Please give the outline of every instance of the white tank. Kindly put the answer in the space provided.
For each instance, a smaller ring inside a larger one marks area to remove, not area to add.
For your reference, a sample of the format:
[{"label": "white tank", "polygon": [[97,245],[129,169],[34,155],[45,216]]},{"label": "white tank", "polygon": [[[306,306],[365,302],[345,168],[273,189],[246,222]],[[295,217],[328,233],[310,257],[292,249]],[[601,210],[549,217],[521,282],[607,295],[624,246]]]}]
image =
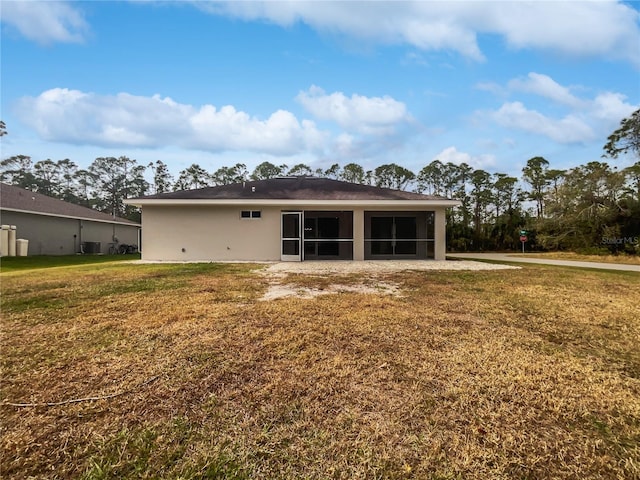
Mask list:
[{"label": "white tank", "polygon": [[16,256],[16,227],[15,225],[11,225],[9,230],[8,239],[8,256]]},{"label": "white tank", "polygon": [[0,256],[8,256],[9,252],[8,243],[9,245],[9,235],[10,225],[1,225],[0,236]]},{"label": "white tank", "polygon": [[28,254],[28,246],[29,240],[27,239],[17,239],[16,242],[16,255],[19,257],[26,257]]}]

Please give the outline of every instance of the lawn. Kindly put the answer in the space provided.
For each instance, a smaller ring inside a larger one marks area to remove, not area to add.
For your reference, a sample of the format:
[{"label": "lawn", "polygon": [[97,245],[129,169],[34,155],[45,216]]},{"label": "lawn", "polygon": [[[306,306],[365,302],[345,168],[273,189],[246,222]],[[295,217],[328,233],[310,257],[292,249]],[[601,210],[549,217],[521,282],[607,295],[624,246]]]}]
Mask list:
[{"label": "lawn", "polygon": [[[535,266],[499,271],[432,271],[322,277],[291,275],[276,279],[260,274],[258,265],[208,264],[154,265],[108,263],[2,273],[2,375],[0,410],[2,478],[152,478],[465,479],[640,478],[640,276],[632,273]],[[351,291],[306,298],[261,299],[273,282],[325,291],[329,286],[396,285],[396,289]]]},{"label": "lawn", "polygon": [[[548,252],[544,253],[535,252],[522,255],[531,258],[536,258],[562,260],[566,260],[587,262],[608,263],[621,264],[640,265],[640,256],[636,255],[628,255],[624,254],[616,255],[590,255],[571,252]],[[517,257],[521,255],[513,255]]]}]

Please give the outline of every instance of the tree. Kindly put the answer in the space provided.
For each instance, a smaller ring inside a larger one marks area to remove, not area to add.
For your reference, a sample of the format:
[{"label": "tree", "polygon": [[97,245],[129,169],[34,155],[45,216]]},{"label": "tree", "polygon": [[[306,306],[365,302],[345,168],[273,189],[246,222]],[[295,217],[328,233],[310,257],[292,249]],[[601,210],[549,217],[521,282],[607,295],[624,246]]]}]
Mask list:
[{"label": "tree", "polygon": [[207,171],[197,164],[192,164],[191,166],[181,171],[175,185],[175,190],[181,190],[196,189],[210,186],[211,182],[211,177]]},{"label": "tree", "polygon": [[323,176],[327,177],[328,178],[336,179],[339,177],[340,173],[340,164],[336,163],[330,166],[330,167],[323,171]]},{"label": "tree", "polygon": [[211,177],[214,184],[217,185],[225,185],[237,183],[240,183],[246,180],[248,173],[244,164],[239,163],[232,167],[222,167],[215,171]]},{"label": "tree", "polygon": [[263,180],[277,177],[282,176],[287,167],[286,165],[277,166],[274,164],[266,161],[256,166],[250,177],[253,180]]},{"label": "tree", "polygon": [[77,193],[76,180],[76,175],[79,167],[69,159],[63,159],[56,162],[58,170],[58,176],[60,184],[57,188],[59,197],[63,200],[73,203],[79,203],[79,198]]},{"label": "tree", "polygon": [[450,163],[446,164],[451,166],[451,178],[455,180],[455,185],[452,197],[460,201],[461,201],[460,214],[462,222],[462,228],[465,232],[470,230],[471,204],[471,200],[467,192],[467,186],[469,183],[474,169],[466,163],[462,163],[456,166]]},{"label": "tree", "polygon": [[33,170],[36,183],[36,189],[38,192],[51,197],[57,197],[60,184],[59,167],[56,163],[49,159],[47,159],[34,163]]},{"label": "tree", "polygon": [[374,170],[376,186],[401,190],[406,189],[410,182],[415,179],[415,174],[409,170],[401,166],[394,163],[379,166]]},{"label": "tree", "polygon": [[533,157],[527,161],[527,165],[523,169],[523,179],[531,185],[531,190],[529,193],[529,198],[536,202],[536,210],[538,218],[542,218],[544,213],[544,207],[545,189],[549,183],[548,170],[549,162],[542,157]]},{"label": "tree", "polygon": [[628,186],[627,187],[627,191],[630,196],[635,198],[640,203],[640,161],[635,163],[635,164],[624,169],[623,172],[626,178]]},{"label": "tree", "polygon": [[471,199],[473,203],[474,231],[475,248],[481,248],[485,235],[483,229],[488,213],[488,208],[492,199],[492,190],[491,175],[487,172],[483,170],[475,170],[471,176],[472,189],[470,193]]},{"label": "tree", "polygon": [[82,169],[75,172],[74,178],[78,185],[78,198],[81,205],[92,208],[94,207],[95,202],[93,198],[94,185],[96,185],[98,179],[96,174],[86,169]]},{"label": "tree", "polygon": [[156,160],[156,162],[149,162],[148,167],[153,171],[153,177],[152,192],[157,194],[169,192],[174,181],[172,176],[166,164],[160,160]]},{"label": "tree", "polygon": [[545,213],[550,216],[558,215],[556,214],[562,207],[560,204],[560,190],[566,179],[568,172],[564,170],[555,169],[551,169],[547,171],[548,188],[545,199]]},{"label": "tree", "polygon": [[300,163],[293,166],[288,171],[287,175],[292,176],[313,176],[314,172],[308,165]]},{"label": "tree", "polygon": [[114,216],[121,216],[124,210],[123,201],[125,197],[124,190],[124,169],[119,165],[118,160],[114,157],[97,157],[88,169],[94,182],[92,186],[96,196],[95,207],[99,210]]},{"label": "tree", "polygon": [[640,108],[632,113],[630,117],[622,120],[620,127],[616,130],[608,137],[608,141],[603,148],[606,152],[605,156],[616,158],[621,154],[625,154],[629,152],[640,158]]},{"label": "tree", "polygon": [[29,190],[36,191],[36,180],[32,170],[33,167],[31,157],[26,155],[17,155],[8,158],[0,162],[0,181],[7,183]]},{"label": "tree", "polygon": [[557,196],[559,186],[562,180],[566,174],[566,170],[553,169],[547,170],[547,179],[549,183],[552,187],[553,197]]},{"label": "tree", "polygon": [[495,207],[495,215],[497,219],[502,213],[512,213],[515,207],[519,205],[521,192],[518,186],[518,179],[514,177],[511,177],[503,173],[493,174],[494,182],[492,186],[493,194],[493,203]]},{"label": "tree", "polygon": [[364,184],[366,175],[364,169],[359,165],[355,163],[349,163],[343,167],[342,171],[338,177],[342,180],[351,183]]},{"label": "tree", "polygon": [[1,137],[7,134],[6,126],[5,122],[0,120],[0,137]]},{"label": "tree", "polygon": [[421,169],[417,177],[417,191],[421,193],[425,192],[430,195],[441,195],[443,190],[443,165],[441,161],[436,159],[426,166]]},{"label": "tree", "polygon": [[87,179],[93,179],[93,191],[95,195],[95,208],[111,215],[137,220],[138,214],[137,208],[123,204],[125,198],[144,195],[148,187],[144,174],[145,167],[138,165],[135,159],[130,159],[126,156],[116,157],[99,157],[91,164],[88,170],[91,174]]},{"label": "tree", "polygon": [[558,185],[554,193],[554,200],[547,207],[545,217],[536,221],[537,240],[544,248],[555,249],[572,249],[591,248],[600,245],[602,236],[619,236],[628,220],[632,198],[624,198],[625,174],[612,170],[608,164],[599,162],[590,162],[565,172],[562,183]]}]

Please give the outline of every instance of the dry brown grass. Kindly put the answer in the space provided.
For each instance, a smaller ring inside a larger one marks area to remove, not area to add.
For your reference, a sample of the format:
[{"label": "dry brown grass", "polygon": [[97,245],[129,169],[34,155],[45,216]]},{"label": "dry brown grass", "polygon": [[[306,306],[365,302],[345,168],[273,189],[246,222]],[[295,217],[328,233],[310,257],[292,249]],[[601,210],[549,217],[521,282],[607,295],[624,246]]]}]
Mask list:
[{"label": "dry brown grass", "polygon": [[[538,258],[560,260],[566,260],[588,262],[604,263],[640,265],[640,256],[628,255],[623,254],[617,255],[590,255],[571,252],[547,252],[543,253],[528,253],[522,256],[533,258]],[[521,255],[512,255],[516,257]]]},{"label": "dry brown grass", "polygon": [[[536,266],[517,270],[482,272],[405,272],[378,276],[352,275],[331,278],[293,275],[278,282],[324,290],[332,284],[353,285],[398,284],[401,296],[345,292],[306,299],[291,297],[268,302],[258,300],[268,290],[269,278],[253,273],[250,265],[124,265],[70,268],[2,275],[2,478],[428,478],[435,479],[536,478],[640,478],[640,276],[628,273],[598,272]],[[47,407],[11,407],[6,402],[41,403],[130,391],[110,399]]]}]

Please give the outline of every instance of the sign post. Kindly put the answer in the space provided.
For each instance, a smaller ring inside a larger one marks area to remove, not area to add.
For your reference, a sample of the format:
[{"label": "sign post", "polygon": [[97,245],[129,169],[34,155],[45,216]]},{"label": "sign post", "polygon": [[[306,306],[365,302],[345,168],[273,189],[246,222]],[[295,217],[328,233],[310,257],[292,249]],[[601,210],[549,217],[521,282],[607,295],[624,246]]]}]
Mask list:
[{"label": "sign post", "polygon": [[525,253],[525,243],[528,241],[527,232],[526,230],[521,230],[520,233],[520,240],[522,244],[522,253]]}]

